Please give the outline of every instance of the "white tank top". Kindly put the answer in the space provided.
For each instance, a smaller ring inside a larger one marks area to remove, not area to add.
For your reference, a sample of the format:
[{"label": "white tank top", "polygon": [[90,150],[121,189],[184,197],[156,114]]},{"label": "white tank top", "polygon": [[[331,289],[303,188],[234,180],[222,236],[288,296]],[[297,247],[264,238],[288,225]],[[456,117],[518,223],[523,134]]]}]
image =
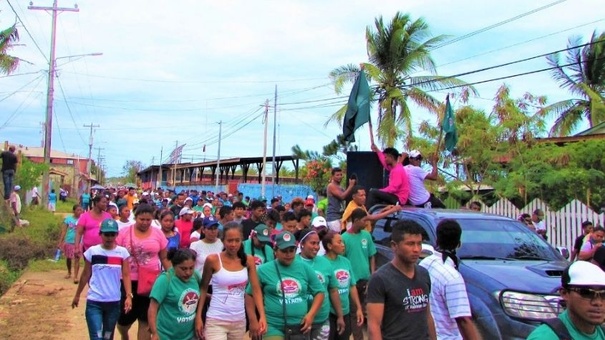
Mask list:
[{"label": "white tank top", "polygon": [[248,277],[247,268],[237,271],[228,271],[222,266],[221,254],[218,254],[220,270],[213,274],[211,281],[212,289],[212,295],[207,315],[208,318],[224,321],[239,322],[245,320],[245,304],[244,299],[246,286],[248,282]]}]

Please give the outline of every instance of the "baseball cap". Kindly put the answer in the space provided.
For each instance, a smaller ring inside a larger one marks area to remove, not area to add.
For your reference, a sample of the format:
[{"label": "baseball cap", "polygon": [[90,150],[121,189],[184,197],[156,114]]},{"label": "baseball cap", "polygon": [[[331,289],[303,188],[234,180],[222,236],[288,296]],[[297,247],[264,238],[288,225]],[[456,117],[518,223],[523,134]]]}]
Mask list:
[{"label": "baseball cap", "polygon": [[219,225],[219,222],[213,217],[205,217],[202,224],[204,228],[208,228]]},{"label": "baseball cap", "polygon": [[312,199],[307,199],[305,202],[304,206],[305,204],[305,206],[310,205],[314,205],[314,200]]},{"label": "baseball cap", "polygon": [[260,224],[254,228],[254,230],[256,234],[257,239],[261,242],[270,242],[270,232],[268,227],[264,224]]},{"label": "baseball cap", "polygon": [[115,220],[111,219],[105,219],[101,224],[100,228],[100,232],[103,233],[109,232],[113,232],[117,233],[119,229],[118,230],[118,226]]},{"label": "baseball cap", "polygon": [[422,157],[422,153],[421,155],[420,151],[416,150],[412,150],[411,152],[410,150],[409,157],[412,158],[417,158]]},{"label": "baseball cap", "polygon": [[309,195],[305,198],[308,200],[313,200],[314,202],[314,196],[313,195]]},{"label": "baseball cap", "polygon": [[327,223],[324,217],[320,216],[316,216],[312,221],[312,226],[316,228],[319,227],[327,227]]},{"label": "baseball cap", "polygon": [[543,210],[539,209],[535,209],[532,213],[541,218],[545,217],[544,216],[544,214]]},{"label": "baseball cap", "polygon": [[118,205],[114,202],[109,202],[108,205],[109,206],[116,207],[114,208],[118,209]]},{"label": "baseball cap", "polygon": [[283,250],[292,247],[297,247],[296,240],[293,234],[287,231],[283,231],[277,235],[275,239],[275,243],[278,249]]},{"label": "baseball cap", "polygon": [[21,186],[17,185],[13,187],[15,188],[14,189],[15,191],[19,191],[21,188]]},{"label": "baseball cap", "polygon": [[184,202],[188,201],[192,201],[194,200],[190,197],[187,197],[184,201]]},{"label": "baseball cap", "polygon": [[180,210],[179,215],[180,216],[182,216],[186,214],[194,214],[194,211],[188,207],[184,207]]},{"label": "baseball cap", "polygon": [[261,196],[257,199],[260,201],[267,201],[267,198],[263,196]]},{"label": "baseball cap", "polygon": [[566,288],[570,286],[605,286],[605,272],[603,271],[596,265],[586,261],[577,261],[568,266],[564,271],[561,278],[563,287]]}]

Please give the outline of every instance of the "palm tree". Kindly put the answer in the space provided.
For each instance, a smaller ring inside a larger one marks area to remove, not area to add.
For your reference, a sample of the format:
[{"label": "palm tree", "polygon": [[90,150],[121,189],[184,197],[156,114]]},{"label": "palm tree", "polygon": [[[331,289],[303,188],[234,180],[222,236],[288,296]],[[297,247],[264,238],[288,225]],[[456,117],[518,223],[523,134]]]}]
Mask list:
[{"label": "palm tree", "polygon": [[[388,146],[392,146],[402,131],[406,136],[406,145],[410,143],[412,136],[412,118],[408,100],[437,115],[440,102],[426,92],[464,84],[461,80],[451,77],[436,76],[435,64],[429,52],[445,40],[445,36],[431,37],[427,23],[422,19],[412,20],[409,15],[398,12],[386,26],[382,17],[375,19],[374,28],[367,26],[366,32],[367,51],[369,62],[361,64],[367,75],[369,81],[375,83],[371,88],[373,100],[378,102],[377,110],[378,120],[377,136],[379,140]],[[357,65],[350,64],[336,68],[329,74],[334,83],[336,93],[341,94],[345,83],[353,82],[360,69]],[[330,117],[326,124],[332,121],[342,122],[346,109],[345,105]],[[432,75],[424,76],[413,76],[412,73],[427,71]]]},{"label": "palm tree", "polygon": [[[591,127],[605,121],[605,32],[598,35],[595,30],[592,35],[589,43],[581,48],[575,48],[568,50],[565,56],[565,64],[561,63],[559,54],[554,54],[547,57],[548,62],[553,68],[552,77],[559,83],[561,87],[570,91],[576,98],[564,100],[550,105],[542,109],[540,114],[544,116],[554,116],[556,119],[550,131],[550,136],[565,136],[573,132],[585,118]],[[583,44],[580,37],[571,37],[568,43],[568,48]]]},{"label": "palm tree", "polygon": [[17,67],[19,63],[19,58],[8,55],[8,51],[12,48],[14,43],[19,40],[19,35],[15,25],[14,25],[0,32],[0,72],[5,74],[9,74],[13,72]]}]

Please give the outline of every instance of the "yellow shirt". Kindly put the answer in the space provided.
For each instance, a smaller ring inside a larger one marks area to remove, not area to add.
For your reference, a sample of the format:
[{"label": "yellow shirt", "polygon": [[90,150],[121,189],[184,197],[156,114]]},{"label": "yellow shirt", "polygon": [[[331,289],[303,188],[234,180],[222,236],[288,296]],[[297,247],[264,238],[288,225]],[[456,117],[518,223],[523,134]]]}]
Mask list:
[{"label": "yellow shirt", "polygon": [[[349,218],[352,213],[355,209],[360,208],[364,210],[367,214],[367,210],[365,206],[360,206],[356,204],[352,199],[348,204],[344,212],[343,213],[341,223],[341,228],[344,230],[349,229],[353,221],[349,221]],[[367,221],[366,224],[365,230],[369,232],[373,231],[372,230],[372,225],[371,221]]]}]

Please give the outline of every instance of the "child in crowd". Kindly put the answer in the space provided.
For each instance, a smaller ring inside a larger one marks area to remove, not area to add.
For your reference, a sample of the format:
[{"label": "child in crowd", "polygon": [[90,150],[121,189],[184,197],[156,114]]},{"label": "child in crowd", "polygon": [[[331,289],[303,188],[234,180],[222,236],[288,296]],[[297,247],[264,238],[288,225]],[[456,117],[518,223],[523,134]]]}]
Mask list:
[{"label": "child in crowd", "polygon": [[[73,215],[66,217],[63,222],[61,234],[59,238],[58,249],[62,250],[66,258],[67,274],[64,279],[70,279],[72,272],[72,261],[75,256],[75,246],[76,228],[78,220],[83,211],[82,207],[77,204],[72,207]],[[73,261],[74,271],[74,282],[77,282],[77,277],[79,270],[79,261]]]}]

